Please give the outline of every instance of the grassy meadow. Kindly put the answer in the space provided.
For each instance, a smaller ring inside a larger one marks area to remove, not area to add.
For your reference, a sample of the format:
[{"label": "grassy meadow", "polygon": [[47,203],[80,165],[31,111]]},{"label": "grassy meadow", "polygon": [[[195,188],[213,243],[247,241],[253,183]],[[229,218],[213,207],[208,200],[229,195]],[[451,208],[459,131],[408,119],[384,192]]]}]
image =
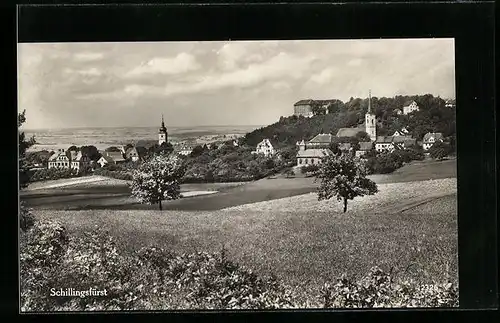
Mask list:
[{"label": "grassy meadow", "polygon": [[[219,251],[224,245],[230,258],[263,274],[274,274],[284,283],[305,290],[315,290],[328,279],[335,279],[344,274],[355,277],[365,274],[372,266],[378,266],[400,277],[411,278],[423,283],[445,280],[448,276],[457,283],[457,222],[456,195],[449,194],[429,201],[421,205],[394,213],[383,213],[355,207],[356,202],[351,202],[353,210],[343,214],[335,201],[330,201],[321,207],[308,206],[298,199],[296,207],[266,209],[252,204],[224,210],[205,212],[193,212],[138,210],[118,211],[104,210],[66,211],[33,211],[37,217],[55,219],[63,223],[71,234],[77,235],[95,228],[102,228],[117,239],[118,244],[129,252],[153,245],[180,252],[209,251]],[[409,184],[380,185],[381,196],[390,195],[384,189],[396,190],[401,189],[403,199],[407,196],[403,193],[412,191],[402,189]],[[280,202],[270,201],[255,204]]]}]

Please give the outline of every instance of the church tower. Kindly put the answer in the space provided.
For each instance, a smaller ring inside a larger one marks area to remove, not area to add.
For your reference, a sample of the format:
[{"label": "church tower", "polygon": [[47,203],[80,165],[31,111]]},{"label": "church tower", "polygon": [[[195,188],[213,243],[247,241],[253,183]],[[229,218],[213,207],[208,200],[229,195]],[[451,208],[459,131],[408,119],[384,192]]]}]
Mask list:
[{"label": "church tower", "polygon": [[366,132],[369,136],[372,142],[376,140],[376,119],[375,114],[372,113],[371,108],[371,91],[370,89],[369,94],[368,110],[365,116],[365,126]]},{"label": "church tower", "polygon": [[159,136],[158,144],[160,145],[165,142],[168,142],[168,136],[167,129],[164,124],[163,113],[162,116],[162,121],[161,126],[159,129],[159,133],[158,138]]}]

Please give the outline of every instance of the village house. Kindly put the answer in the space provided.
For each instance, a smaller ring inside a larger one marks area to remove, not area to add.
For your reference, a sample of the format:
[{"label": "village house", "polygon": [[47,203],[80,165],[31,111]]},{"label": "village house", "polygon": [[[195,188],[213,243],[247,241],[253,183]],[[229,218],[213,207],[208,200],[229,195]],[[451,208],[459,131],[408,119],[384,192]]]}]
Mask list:
[{"label": "village house", "polygon": [[294,115],[298,117],[298,116],[302,116],[310,118],[314,116],[312,109],[313,103],[314,105],[314,100],[310,99],[306,99],[308,100],[301,100],[295,103],[294,106]]},{"label": "village house", "polygon": [[71,168],[76,170],[79,171],[87,166],[91,165],[90,164],[90,159],[88,156],[84,155],[80,152],[78,152],[74,158],[71,158]]},{"label": "village house", "polygon": [[395,136],[381,136],[377,137],[375,144],[375,151],[380,152],[386,151],[391,152],[397,149],[406,149],[412,146],[416,146],[416,140],[410,136],[406,135],[399,135]]},{"label": "village house", "polygon": [[66,149],[58,149],[58,151],[51,156],[48,161],[48,167],[49,169],[54,168],[70,168],[70,158],[69,154],[64,150]]},{"label": "village house", "polygon": [[331,143],[332,143],[333,139],[333,135],[329,134],[322,133],[317,135],[310,140],[306,142],[306,148],[328,148]]},{"label": "village house", "polygon": [[115,162],[110,156],[106,155],[103,154],[98,160],[97,163],[98,165],[99,163],[100,167],[104,167],[106,165],[111,164],[115,164]]},{"label": "village house", "polygon": [[143,147],[131,147],[127,149],[124,154],[126,160],[130,160],[134,162],[140,161],[144,156],[146,153],[146,149]]},{"label": "village house", "polygon": [[258,154],[262,154],[266,156],[271,156],[275,154],[277,152],[276,151],[272,144],[270,140],[266,138],[267,139],[263,139],[260,143],[257,144],[256,150],[251,153]]},{"label": "village house", "polygon": [[402,129],[398,131],[398,130],[394,132],[393,137],[400,136],[406,136],[410,133],[409,132],[406,128],[402,128]]},{"label": "village house", "polygon": [[403,107],[403,114],[406,115],[415,111],[419,111],[419,109],[418,104],[414,101],[408,101]]},{"label": "village house", "polygon": [[104,155],[105,155],[111,158],[114,162],[114,164],[121,164],[126,162],[126,160],[121,152],[104,152],[103,156]]},{"label": "village house", "polygon": [[192,153],[193,149],[192,147],[184,146],[180,148],[177,153],[180,155],[187,156],[188,156]]},{"label": "village house", "polygon": [[301,166],[316,165],[321,164],[322,158],[333,153],[330,149],[326,148],[318,148],[306,149],[306,143],[302,140],[299,144],[299,150],[296,155],[297,161],[297,166]]},{"label": "village house", "polygon": [[359,149],[355,151],[355,156],[359,158],[360,157],[364,156],[365,154],[373,149],[373,143],[371,142],[359,142]]},{"label": "village house", "polygon": [[393,141],[394,136],[378,136],[376,141],[375,144],[375,150],[378,152],[385,152],[383,151],[391,152],[395,149]]},{"label": "village house", "polygon": [[442,133],[433,133],[429,132],[424,135],[422,142],[423,149],[426,150],[430,149],[433,145],[434,143],[439,142],[443,142],[444,140]]}]

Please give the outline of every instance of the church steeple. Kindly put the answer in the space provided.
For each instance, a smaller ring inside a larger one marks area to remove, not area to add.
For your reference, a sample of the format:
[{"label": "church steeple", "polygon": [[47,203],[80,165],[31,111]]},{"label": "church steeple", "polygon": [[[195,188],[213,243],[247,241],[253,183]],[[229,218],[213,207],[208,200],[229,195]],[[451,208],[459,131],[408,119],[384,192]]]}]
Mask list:
[{"label": "church steeple", "polygon": [[371,113],[371,88],[369,91],[369,95],[368,108],[368,113]]},{"label": "church steeple", "polygon": [[371,141],[375,141],[376,139],[376,118],[374,114],[372,113],[371,104],[371,90],[369,90],[368,110],[365,116],[365,129],[371,140]]},{"label": "church steeple", "polygon": [[162,115],[162,119],[161,126],[159,129],[159,139],[158,144],[160,145],[165,142],[168,142],[168,137],[167,128],[165,127],[163,113]]}]

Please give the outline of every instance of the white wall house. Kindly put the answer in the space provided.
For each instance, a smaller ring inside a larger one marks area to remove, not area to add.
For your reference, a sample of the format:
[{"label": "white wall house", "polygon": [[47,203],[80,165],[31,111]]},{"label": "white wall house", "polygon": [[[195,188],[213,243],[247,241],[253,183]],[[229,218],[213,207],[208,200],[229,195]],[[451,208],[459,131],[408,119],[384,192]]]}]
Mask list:
[{"label": "white wall house", "polygon": [[318,149],[314,148],[312,149],[299,150],[297,153],[297,166],[301,167],[302,166],[314,165],[318,165],[322,163],[322,158],[333,153],[330,149]]},{"label": "white wall house", "polygon": [[407,102],[403,108],[403,114],[406,115],[415,111],[419,111],[419,109],[418,104],[414,101],[409,101],[411,102]]},{"label": "white wall house", "polygon": [[391,136],[378,136],[376,141],[375,142],[375,150],[378,152],[390,152],[394,151],[395,147],[393,141],[393,137]]},{"label": "white wall house", "polygon": [[67,155],[64,149],[58,149],[58,151],[52,155],[49,159],[48,163],[48,167],[49,169],[54,168],[70,168],[70,159]]},{"label": "white wall house", "polygon": [[113,159],[110,157],[106,155],[102,155],[100,159],[96,162],[102,167],[103,167],[108,164],[113,164],[115,163]]},{"label": "white wall house", "polygon": [[275,154],[276,152],[275,148],[274,148],[269,139],[265,138],[267,139],[263,139],[260,143],[257,144],[256,150],[252,153],[261,154],[262,154],[266,156],[271,156]]},{"label": "white wall house", "polygon": [[426,133],[423,138],[423,143],[422,145],[424,150],[427,150],[431,148],[434,143],[439,142],[443,142],[443,137],[442,133],[432,133],[428,132],[430,133]]}]

